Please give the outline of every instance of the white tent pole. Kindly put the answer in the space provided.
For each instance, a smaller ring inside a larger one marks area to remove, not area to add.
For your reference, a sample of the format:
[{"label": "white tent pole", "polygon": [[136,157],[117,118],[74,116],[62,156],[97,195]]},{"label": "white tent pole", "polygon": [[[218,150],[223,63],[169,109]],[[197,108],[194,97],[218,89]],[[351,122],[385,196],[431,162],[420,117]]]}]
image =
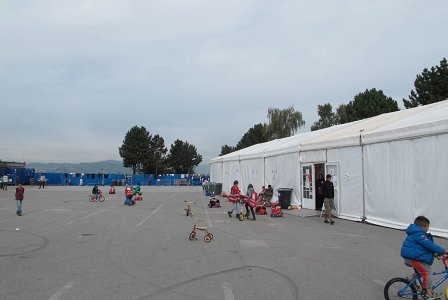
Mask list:
[{"label": "white tent pole", "polygon": [[363,209],[362,222],[365,222],[367,218],[366,219],[365,202],[365,167],[364,150],[363,137],[361,133],[360,136],[360,144],[361,148],[362,166],[362,201]]}]

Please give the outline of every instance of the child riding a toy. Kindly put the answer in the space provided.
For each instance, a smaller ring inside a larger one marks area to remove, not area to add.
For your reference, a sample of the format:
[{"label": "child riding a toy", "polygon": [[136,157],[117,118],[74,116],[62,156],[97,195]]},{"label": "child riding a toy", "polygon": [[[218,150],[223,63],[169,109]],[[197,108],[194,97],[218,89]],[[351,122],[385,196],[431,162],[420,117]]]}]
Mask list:
[{"label": "child riding a toy", "polygon": [[135,204],[135,201],[133,199],[133,189],[127,185],[126,185],[125,189],[125,193],[126,199],[124,203],[126,205],[130,206]]},{"label": "child riding a toy", "polygon": [[115,186],[112,184],[109,191],[109,194],[115,194]]},{"label": "child riding a toy", "polygon": [[210,208],[217,207],[221,207],[219,199],[218,200],[215,196],[215,195],[214,191],[211,195],[211,197],[209,201],[208,206]]},{"label": "child riding a toy", "polygon": [[101,193],[101,190],[99,190],[98,184],[95,184],[95,185],[92,190],[93,197],[96,201],[102,194]]},{"label": "child riding a toy", "polygon": [[140,189],[140,182],[136,183],[138,184],[133,188],[133,195],[141,195],[142,193]]}]

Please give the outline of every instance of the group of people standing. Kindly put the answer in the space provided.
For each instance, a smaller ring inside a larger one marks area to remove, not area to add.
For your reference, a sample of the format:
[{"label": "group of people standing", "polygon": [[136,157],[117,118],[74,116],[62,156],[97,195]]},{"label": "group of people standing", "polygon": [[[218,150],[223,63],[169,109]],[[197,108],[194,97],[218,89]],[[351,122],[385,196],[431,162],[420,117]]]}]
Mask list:
[{"label": "group of people standing", "polygon": [[[268,185],[268,190],[263,186],[261,191],[259,195],[256,193],[252,184],[249,184],[247,188],[247,192],[245,196],[246,202],[245,200],[246,216],[247,218],[249,215],[249,208],[252,215],[251,222],[256,220],[254,208],[258,205],[263,205],[264,201],[268,201],[272,198],[273,192],[271,185]],[[238,186],[239,183],[238,180],[235,180],[231,189],[229,196],[229,201],[233,203],[232,209],[227,212],[230,218],[234,210],[236,213],[236,217],[239,218],[238,207],[238,202],[239,204],[242,196],[241,191]]]}]

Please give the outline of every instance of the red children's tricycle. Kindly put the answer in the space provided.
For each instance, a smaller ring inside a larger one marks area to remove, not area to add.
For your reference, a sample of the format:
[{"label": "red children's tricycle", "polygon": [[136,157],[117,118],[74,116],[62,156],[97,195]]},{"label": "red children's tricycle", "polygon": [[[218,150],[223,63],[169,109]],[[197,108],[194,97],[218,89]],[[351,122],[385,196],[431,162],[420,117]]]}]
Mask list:
[{"label": "red children's tricycle", "polygon": [[194,225],[194,227],[189,236],[189,239],[192,240],[197,240],[196,235],[196,230],[203,231],[205,234],[204,241],[206,242],[210,242],[213,238],[213,234],[208,232],[207,227],[201,227],[197,226],[197,222],[205,222],[202,220],[200,220],[192,216],[196,221]]},{"label": "red children's tricycle", "polygon": [[283,215],[282,208],[280,206],[278,202],[276,202],[271,204],[271,212],[270,216],[275,218],[284,216]]}]

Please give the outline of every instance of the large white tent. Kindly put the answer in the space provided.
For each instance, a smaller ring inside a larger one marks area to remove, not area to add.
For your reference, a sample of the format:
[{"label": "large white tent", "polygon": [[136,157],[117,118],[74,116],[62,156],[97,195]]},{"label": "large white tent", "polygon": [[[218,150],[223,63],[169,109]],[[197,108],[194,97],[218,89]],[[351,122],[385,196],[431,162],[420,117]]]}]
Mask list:
[{"label": "large white tent", "polygon": [[290,137],[252,146],[211,160],[211,181],[223,183],[223,191],[227,192],[235,179],[239,180],[241,189],[245,192],[247,184],[252,183],[257,191],[264,185],[271,184],[275,190],[279,188],[293,188],[291,204],[310,209],[316,209],[316,197],[314,189],[314,180],[318,174],[332,174],[336,190],[335,199],[338,217],[351,220],[364,220],[376,224],[396,228],[405,228],[417,215],[426,215],[431,221],[431,232],[436,235],[448,237],[446,226],[448,218],[444,216],[442,206],[445,201],[443,176],[448,170],[446,150],[448,145],[448,100],[438,103],[386,114],[355,122],[335,126],[317,131],[303,133]]}]

